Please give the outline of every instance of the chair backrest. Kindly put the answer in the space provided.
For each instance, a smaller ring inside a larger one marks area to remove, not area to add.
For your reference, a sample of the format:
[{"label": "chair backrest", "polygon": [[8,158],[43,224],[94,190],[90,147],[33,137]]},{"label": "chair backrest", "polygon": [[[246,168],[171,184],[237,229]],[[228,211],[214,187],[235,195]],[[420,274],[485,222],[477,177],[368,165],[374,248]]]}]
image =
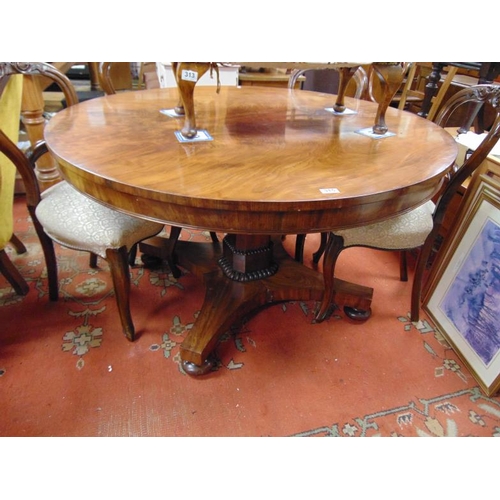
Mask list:
[{"label": "chair backrest", "polygon": [[[367,82],[367,87],[363,99],[377,103],[383,102],[385,96],[384,95],[385,91],[381,82],[380,77],[375,70],[373,64],[366,66]],[[393,99],[393,101],[398,100],[401,93],[407,85],[408,79],[408,73],[411,69],[411,63],[402,63],[404,73],[401,85]]]},{"label": "chair backrest", "polygon": [[466,179],[471,176],[474,172],[483,162],[496,144],[500,137],[500,86],[496,85],[477,85],[462,90],[457,93],[447,101],[439,113],[435,121],[440,126],[445,127],[448,121],[459,107],[473,103],[479,106],[484,106],[485,103],[489,103],[495,112],[495,119],[487,134],[478,148],[467,158],[461,166],[455,165],[454,171],[450,173],[448,180],[436,205],[434,216],[434,227],[441,225],[447,208],[452,198],[456,195],[457,191]]},{"label": "chair backrest", "polygon": [[38,76],[50,80],[58,85],[65,97],[68,106],[78,103],[78,98],[74,88],[67,76],[62,73],[53,66],[44,62],[0,62],[0,80],[9,75],[18,74],[29,76]]},{"label": "chair backrest", "polygon": [[[363,67],[359,67],[354,74],[348,85],[346,95],[358,99],[363,98],[368,89],[368,79],[366,71]],[[293,71],[290,75],[287,86],[290,89],[295,88],[298,79],[309,71],[313,71],[315,70],[299,69]],[[334,69],[326,69],[320,71],[337,71]]]},{"label": "chair backrest", "polygon": [[[24,152],[19,149],[14,141],[2,131],[0,131],[0,151],[13,162],[22,178],[26,192],[26,201],[30,212],[37,205],[40,200],[40,188],[34,167],[36,162],[43,154],[47,153],[47,149],[44,142],[40,141],[29,150],[26,157]],[[33,76],[47,79],[58,85],[65,97],[68,106],[73,105],[78,103],[78,98],[75,90],[69,78],[50,64],[42,62],[0,62],[0,88],[2,88],[3,83],[9,76],[14,75]]]},{"label": "chair backrest", "polygon": [[[44,113],[45,105],[42,90],[52,84],[61,90],[67,106],[78,103],[78,97],[74,88],[66,75],[52,65],[44,62],[0,62],[0,79],[8,75],[19,74],[23,75],[23,91],[21,116],[23,124],[31,145],[35,145],[38,141],[43,139],[43,132],[46,121],[52,115]],[[60,181],[60,177],[55,160],[49,155],[47,155],[38,162],[36,169],[39,181],[44,189]],[[21,192],[25,189],[20,187]]]},{"label": "chair backrest", "polygon": [[144,77],[144,63],[139,63],[137,79],[137,83],[134,83],[134,79],[132,75],[133,70],[132,63],[126,62],[100,62],[98,65],[98,79],[100,87],[106,94],[110,95],[114,94],[118,91],[125,90],[138,90],[142,88]]}]

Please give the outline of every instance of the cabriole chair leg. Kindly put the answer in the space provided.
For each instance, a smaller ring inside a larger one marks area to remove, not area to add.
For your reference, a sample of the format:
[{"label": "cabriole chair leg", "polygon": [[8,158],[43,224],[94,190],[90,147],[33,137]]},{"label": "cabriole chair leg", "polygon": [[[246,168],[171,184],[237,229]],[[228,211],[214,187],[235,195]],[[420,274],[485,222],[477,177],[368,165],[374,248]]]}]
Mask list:
[{"label": "cabriole chair leg", "polygon": [[320,306],[316,314],[315,319],[316,322],[322,322],[327,316],[327,314],[334,300],[335,290],[334,292],[335,272],[335,266],[338,258],[341,252],[344,248],[344,242],[343,238],[329,232],[323,263],[323,272],[325,288]]},{"label": "cabriole chair leg", "polygon": [[106,259],[109,264],[113,282],[115,296],[122,325],[123,332],[127,339],[131,341],[135,340],[135,330],[130,311],[130,273],[128,259],[128,249],[124,246],[117,249],[106,249]]}]

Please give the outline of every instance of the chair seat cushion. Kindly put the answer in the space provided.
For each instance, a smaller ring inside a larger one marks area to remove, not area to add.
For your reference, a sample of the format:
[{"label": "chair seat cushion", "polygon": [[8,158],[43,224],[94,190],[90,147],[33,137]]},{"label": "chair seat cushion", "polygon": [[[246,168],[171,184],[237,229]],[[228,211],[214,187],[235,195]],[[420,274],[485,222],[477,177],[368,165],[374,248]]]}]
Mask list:
[{"label": "chair seat cushion", "polygon": [[431,200],[408,212],[381,222],[350,229],[334,231],[335,234],[344,238],[344,246],[363,246],[381,249],[394,250],[401,250],[418,248],[424,243],[426,238],[431,231],[433,226],[433,214],[435,205]]},{"label": "chair seat cushion", "polygon": [[36,208],[36,215],[48,236],[59,244],[73,249],[87,251],[94,253],[105,259],[106,255],[106,249],[117,249],[125,245],[128,250],[136,243],[144,239],[158,234],[163,228],[163,224],[153,222],[119,212],[103,205],[82,194],[64,180],[42,192],[42,199]]}]

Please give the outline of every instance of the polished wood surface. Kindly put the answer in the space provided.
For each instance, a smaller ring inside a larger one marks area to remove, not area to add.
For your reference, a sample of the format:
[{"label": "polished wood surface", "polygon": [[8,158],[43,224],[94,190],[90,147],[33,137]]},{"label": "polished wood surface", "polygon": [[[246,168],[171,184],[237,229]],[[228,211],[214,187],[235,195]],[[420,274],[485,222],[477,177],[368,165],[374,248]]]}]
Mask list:
[{"label": "polished wood surface", "polygon": [[[58,113],[44,129],[48,147],[57,159],[62,175],[80,190],[105,203],[125,211],[170,224],[227,233],[222,243],[195,243],[154,238],[140,245],[143,252],[167,259],[174,249],[179,264],[204,279],[207,291],[206,298],[195,324],[180,348],[185,372],[194,375],[204,374],[211,369],[210,354],[219,338],[232,324],[258,307],[285,300],[321,300],[324,288],[321,274],[293,260],[281,247],[281,235],[323,231],[352,226],[386,218],[416,206],[434,195],[456,156],[457,146],[450,135],[429,121],[392,108],[387,110],[386,122],[395,135],[381,139],[374,139],[358,133],[360,129],[371,128],[378,111],[378,104],[346,98],[346,104],[355,114],[335,115],[325,109],[331,107],[331,95],[307,91],[257,87],[223,87],[219,93],[209,87],[196,89],[198,124],[214,138],[205,142],[179,142],[174,134],[183,127],[183,118],[172,118],[160,113],[160,109],[173,109],[177,104],[177,89],[158,89],[111,95],[85,102]],[[339,307],[370,308],[372,289],[337,280],[335,300]]]},{"label": "polished wood surface", "polygon": [[[349,107],[358,111],[355,115],[337,116],[323,109],[331,104],[331,96],[313,92],[266,88],[222,88],[220,95],[210,88],[200,88],[196,90],[200,126],[212,135],[214,141],[179,143],[173,132],[180,129],[183,121],[160,114],[160,109],[175,107],[177,98],[176,89],[159,89],[112,95],[88,101],[60,112],[46,125],[45,136],[50,150],[58,160],[63,176],[77,187],[98,199],[127,211],[169,223],[233,233],[281,234],[319,231],[361,224],[393,215],[431,198],[439,186],[439,181],[457,155],[453,138],[439,127],[414,115],[393,109],[388,110],[387,121],[396,136],[373,140],[356,132],[370,126],[377,111],[377,104],[345,98]],[[333,193],[321,193],[322,189],[338,190]]]}]

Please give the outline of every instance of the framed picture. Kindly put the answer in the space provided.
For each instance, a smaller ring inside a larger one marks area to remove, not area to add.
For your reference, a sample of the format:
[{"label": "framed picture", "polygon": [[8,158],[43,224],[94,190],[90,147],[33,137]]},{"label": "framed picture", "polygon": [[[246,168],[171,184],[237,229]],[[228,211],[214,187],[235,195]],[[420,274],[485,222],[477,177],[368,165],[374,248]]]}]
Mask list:
[{"label": "framed picture", "polygon": [[479,176],[470,195],[464,212],[450,234],[435,263],[428,292],[424,300],[423,308],[461,359],[470,370],[485,393],[489,396],[497,392],[500,387],[500,184],[489,176],[484,174]]}]

